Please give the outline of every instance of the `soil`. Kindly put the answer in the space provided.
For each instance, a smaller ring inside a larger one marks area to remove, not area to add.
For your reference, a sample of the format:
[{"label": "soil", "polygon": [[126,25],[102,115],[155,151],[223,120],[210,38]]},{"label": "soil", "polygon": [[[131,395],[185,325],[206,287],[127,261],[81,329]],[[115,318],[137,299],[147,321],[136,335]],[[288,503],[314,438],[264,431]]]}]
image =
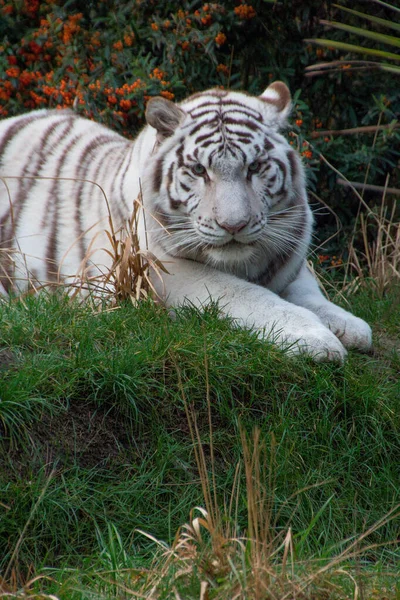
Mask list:
[{"label": "soil", "polygon": [[9,368],[17,362],[17,360],[15,356],[11,351],[6,348],[2,349],[0,349],[0,373],[4,368],[4,370]]},{"label": "soil", "polygon": [[13,478],[29,476],[45,465],[51,470],[56,466],[65,468],[76,466],[86,469],[108,469],[134,460],[141,453],[134,440],[130,424],[120,412],[102,409],[90,403],[73,401],[66,411],[55,416],[43,415],[41,420],[32,424],[27,435],[29,442],[19,446],[9,440],[4,431],[0,432],[0,470]]}]

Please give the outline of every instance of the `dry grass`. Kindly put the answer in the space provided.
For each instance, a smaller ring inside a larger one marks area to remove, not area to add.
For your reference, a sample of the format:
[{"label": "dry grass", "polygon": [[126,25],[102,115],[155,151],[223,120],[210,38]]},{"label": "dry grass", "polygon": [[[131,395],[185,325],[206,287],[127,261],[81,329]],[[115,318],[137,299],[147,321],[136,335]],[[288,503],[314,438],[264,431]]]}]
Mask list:
[{"label": "dry grass", "polygon": [[134,304],[141,300],[150,297],[157,299],[158,295],[152,280],[152,275],[158,277],[162,285],[162,273],[168,272],[164,265],[148,250],[146,241],[146,249],[141,249],[138,232],[138,222],[142,211],[142,218],[145,218],[141,196],[134,200],[132,213],[126,224],[116,231],[107,200],[109,213],[108,220],[109,227],[105,231],[110,247],[100,249],[110,258],[109,266],[106,270],[95,275],[90,275],[93,252],[98,251],[92,249],[96,238],[95,236],[88,248],[75,281],[69,287],[74,290],[72,296],[87,290],[93,295],[114,304],[129,299]]},{"label": "dry grass", "polygon": [[[370,186],[366,183],[355,186],[337,169],[313,146],[313,150],[318,152],[320,158],[338,177],[338,183],[350,188],[359,201],[359,205],[348,249],[349,256],[348,261],[344,266],[344,279],[341,287],[344,292],[355,292],[360,285],[374,285],[381,298],[388,287],[400,281],[400,223],[398,219],[398,206],[396,200],[389,201],[388,196],[392,188],[388,188],[389,178],[387,177],[378,208],[371,208],[357,188],[358,186],[363,191],[376,186]],[[326,206],[318,196],[311,194],[335,215],[338,230],[327,240],[320,245],[314,252],[322,247],[340,232],[341,226],[340,221],[330,208]],[[369,164],[366,169],[365,182],[367,181],[369,170]],[[377,129],[373,144],[375,145],[379,129]]]},{"label": "dry grass", "polygon": [[34,591],[33,587],[37,587],[38,583],[46,580],[50,581],[50,578],[43,576],[37,576],[29,579],[24,586],[20,588],[12,583],[13,580],[12,576],[10,584],[6,584],[4,580],[0,577],[0,599],[3,600],[15,599],[20,600],[59,600],[58,596]]},{"label": "dry grass", "polygon": [[[206,600],[210,597],[220,600],[310,600],[336,598],[363,599],[364,583],[358,569],[348,565],[356,564],[364,554],[378,546],[364,544],[369,536],[400,515],[400,506],[394,507],[389,513],[360,535],[343,542],[341,551],[329,558],[317,558],[301,561],[296,558],[296,543],[290,524],[284,529],[278,527],[277,523],[283,507],[306,490],[300,490],[286,500],[278,512],[274,516],[274,490],[275,440],[272,435],[269,448],[256,427],[250,437],[241,429],[242,460],[237,464],[234,483],[230,496],[222,502],[218,499],[215,481],[215,461],[212,437],[211,408],[208,379],[207,356],[205,362],[210,439],[207,443],[210,457],[208,461],[200,435],[195,408],[186,398],[177,359],[171,356],[178,374],[179,386],[188,422],[204,498],[204,507],[199,506],[192,509],[188,521],[178,531],[170,547],[144,531],[140,532],[158,545],[160,550],[152,568],[144,577],[139,596],[132,589],[132,596],[152,599],[165,598],[163,591],[167,580],[171,590],[171,597],[180,600],[188,597]],[[240,528],[237,511],[240,496],[244,493],[247,512],[247,526],[244,531]],[[193,573],[196,573],[198,592],[194,593]],[[245,485],[244,492],[240,489],[243,470]],[[378,598],[372,594],[368,598]]]},{"label": "dry grass", "polygon": [[[150,535],[144,534],[160,546],[161,550],[141,589],[142,596],[154,600],[163,597],[161,591],[167,579],[177,600],[193,596],[193,573],[196,573],[197,585],[200,589],[199,600],[206,600],[211,592],[213,598],[221,600],[297,600],[335,598],[358,600],[365,585],[363,575],[350,565],[360,561],[363,553],[377,546],[363,546],[364,540],[390,520],[399,517],[399,507],[354,540],[349,540],[344,550],[329,560],[324,559],[296,560],[295,542],[291,527],[279,532],[274,528],[266,497],[271,491],[265,484],[263,470],[258,470],[264,449],[259,437],[259,432],[254,430],[252,443],[246,438],[243,448],[243,461],[246,477],[246,495],[248,510],[248,529],[241,533],[233,515],[228,510],[223,512],[219,521],[203,507],[194,507],[189,516],[189,521],[180,528],[171,547],[166,549],[163,544]],[[232,491],[232,498],[236,497],[239,492],[238,488]],[[394,573],[392,582],[397,582]]]},{"label": "dry grass", "polygon": [[[358,209],[349,246],[349,259],[345,271],[343,290],[353,292],[366,283],[374,285],[381,298],[391,284],[400,280],[400,223],[397,219],[398,208],[395,200],[389,204],[387,197],[389,193],[398,192],[389,187],[389,174],[382,192],[380,207],[376,209],[371,208],[364,199],[363,195],[364,191],[376,187],[367,184],[371,163],[368,164],[365,172],[364,183],[354,185],[320,153],[321,160],[338,176],[338,183],[350,188],[359,201]],[[371,148],[374,148],[380,131],[382,114],[380,114]],[[362,235],[362,249],[356,240],[358,232]],[[348,280],[351,271],[355,276]],[[358,188],[362,190],[361,195]]]},{"label": "dry grass", "polygon": [[[396,210],[396,202],[393,203],[390,210],[383,194],[379,211],[375,212],[368,208],[365,214],[360,212],[360,228],[363,244],[363,250],[357,249],[353,240],[349,250],[349,262],[356,275],[355,279],[349,284],[349,288],[353,290],[357,289],[358,285],[368,282],[372,282],[381,298],[392,283],[400,281],[400,222],[395,220]],[[366,263],[366,269],[361,265]]]},{"label": "dry grass", "polygon": [[[117,229],[114,224],[109,201],[105,192],[101,186],[92,180],[74,178],[32,177],[0,177],[6,189],[11,210],[11,221],[15,230],[12,200],[7,179],[33,179],[56,180],[91,183],[100,190],[107,208],[108,218],[108,227],[104,231],[99,228],[99,223],[95,223],[90,229],[83,232],[80,237],[87,236],[91,229],[95,230],[77,273],[61,277],[61,271],[65,260],[71,250],[81,239],[74,240],[65,253],[60,265],[53,265],[57,275],[55,282],[38,282],[28,267],[29,256],[23,254],[17,239],[14,248],[10,241],[10,247],[0,247],[1,263],[1,275],[11,290],[16,282],[13,272],[16,258],[25,265],[26,276],[23,282],[28,290],[28,295],[44,289],[64,288],[72,298],[80,294],[84,296],[90,295],[92,299],[110,302],[114,304],[119,301],[129,299],[134,303],[151,296],[157,300],[158,296],[151,278],[158,277],[162,285],[162,273],[167,271],[163,264],[149,251],[146,238],[146,249],[140,246],[138,231],[139,218],[146,219],[142,201],[142,193],[134,200],[132,213],[124,225]],[[96,263],[94,255],[101,252],[107,256],[107,266],[100,270]],[[107,247],[98,248],[96,244],[99,236],[104,233],[108,242]]]}]

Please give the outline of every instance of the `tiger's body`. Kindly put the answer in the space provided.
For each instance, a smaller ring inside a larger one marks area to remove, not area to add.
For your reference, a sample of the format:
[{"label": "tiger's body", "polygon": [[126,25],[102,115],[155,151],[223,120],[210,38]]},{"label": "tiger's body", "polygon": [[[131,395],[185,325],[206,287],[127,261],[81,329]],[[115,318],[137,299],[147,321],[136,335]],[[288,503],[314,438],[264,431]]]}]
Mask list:
[{"label": "tiger's body", "polygon": [[[366,323],[326,300],[305,263],[312,230],[312,215],[307,202],[304,172],[299,156],[279,133],[290,109],[290,93],[283,83],[275,82],[258,98],[241,93],[212,90],[193,95],[178,106],[160,97],[150,100],[146,115],[148,124],[132,143],[101,125],[82,118],[71,111],[38,111],[3,121],[0,126],[0,258],[3,262],[0,277],[3,294],[12,286],[22,290],[29,276],[42,283],[77,273],[96,232],[98,252],[90,257],[99,270],[107,260],[107,254],[99,250],[107,245],[103,230],[107,228],[108,211],[106,195],[115,227],[120,225],[130,216],[134,200],[142,189],[145,219],[140,223],[140,236],[159,259],[168,261],[168,271],[163,282],[167,302],[174,306],[187,299],[200,306],[211,298],[220,299],[225,311],[246,327],[253,327],[282,343],[291,344],[293,352],[304,351],[317,358],[343,359],[347,347],[370,348],[372,332]],[[3,249],[17,249],[13,255]]]}]

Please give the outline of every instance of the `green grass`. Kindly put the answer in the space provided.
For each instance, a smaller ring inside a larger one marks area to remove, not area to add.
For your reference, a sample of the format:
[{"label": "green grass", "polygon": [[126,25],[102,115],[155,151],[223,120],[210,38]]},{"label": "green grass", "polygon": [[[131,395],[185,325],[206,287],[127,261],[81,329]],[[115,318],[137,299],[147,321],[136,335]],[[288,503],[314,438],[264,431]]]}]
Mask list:
[{"label": "green grass", "polygon": [[[298,564],[317,557],[328,560],[342,551],[346,539],[359,535],[400,503],[400,357],[400,291],[395,288],[381,300],[369,288],[349,298],[350,308],[372,324],[376,343],[373,355],[350,352],[346,365],[316,364],[307,359],[290,359],[272,345],[258,340],[254,334],[234,328],[228,319],[220,319],[215,305],[201,313],[190,307],[181,309],[173,321],[165,310],[149,303],[100,312],[57,296],[27,298],[22,302],[3,302],[0,307],[0,571],[17,587],[39,572],[55,579],[38,581],[34,587],[71,599],[126,597],[111,583],[128,570],[124,585],[135,586],[132,570],[150,569],[157,544],[135,530],[143,530],[170,545],[180,525],[189,521],[190,509],[204,504],[178,377],[181,373],[183,392],[195,409],[205,457],[211,456],[206,389],[210,395],[218,502],[222,506],[231,497],[237,464],[243,453],[239,430],[258,427],[266,446],[268,491],[275,533],[293,529],[294,557]],[[392,519],[371,535],[367,543],[376,544],[359,559],[362,567],[394,572],[399,556],[393,541],[398,538],[399,520]],[[247,525],[247,504],[243,471],[235,522],[243,532]],[[169,578],[161,598],[173,597]],[[388,598],[399,598],[400,591],[389,587]],[[107,571],[104,584],[93,574]],[[194,575],[193,590],[197,590],[199,578]],[[209,388],[204,367],[207,360]]]}]

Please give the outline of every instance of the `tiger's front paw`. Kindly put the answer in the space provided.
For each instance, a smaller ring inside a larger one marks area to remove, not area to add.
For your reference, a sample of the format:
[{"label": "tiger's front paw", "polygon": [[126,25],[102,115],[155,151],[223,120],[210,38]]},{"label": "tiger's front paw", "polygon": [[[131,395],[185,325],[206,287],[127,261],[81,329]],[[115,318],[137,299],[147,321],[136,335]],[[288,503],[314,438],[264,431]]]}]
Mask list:
[{"label": "tiger's front paw", "polygon": [[288,349],[288,354],[305,354],[311,357],[318,362],[325,361],[333,361],[343,363],[347,355],[347,351],[341,342],[328,328],[321,324],[313,324],[313,327],[307,328],[303,330],[293,331],[289,334],[283,335],[284,343]]},{"label": "tiger's front paw", "polygon": [[363,351],[368,351],[372,345],[372,334],[370,326],[363,320],[355,316],[341,308],[335,305],[322,308],[316,312],[323,323],[330,329],[346,348],[356,348]]}]

